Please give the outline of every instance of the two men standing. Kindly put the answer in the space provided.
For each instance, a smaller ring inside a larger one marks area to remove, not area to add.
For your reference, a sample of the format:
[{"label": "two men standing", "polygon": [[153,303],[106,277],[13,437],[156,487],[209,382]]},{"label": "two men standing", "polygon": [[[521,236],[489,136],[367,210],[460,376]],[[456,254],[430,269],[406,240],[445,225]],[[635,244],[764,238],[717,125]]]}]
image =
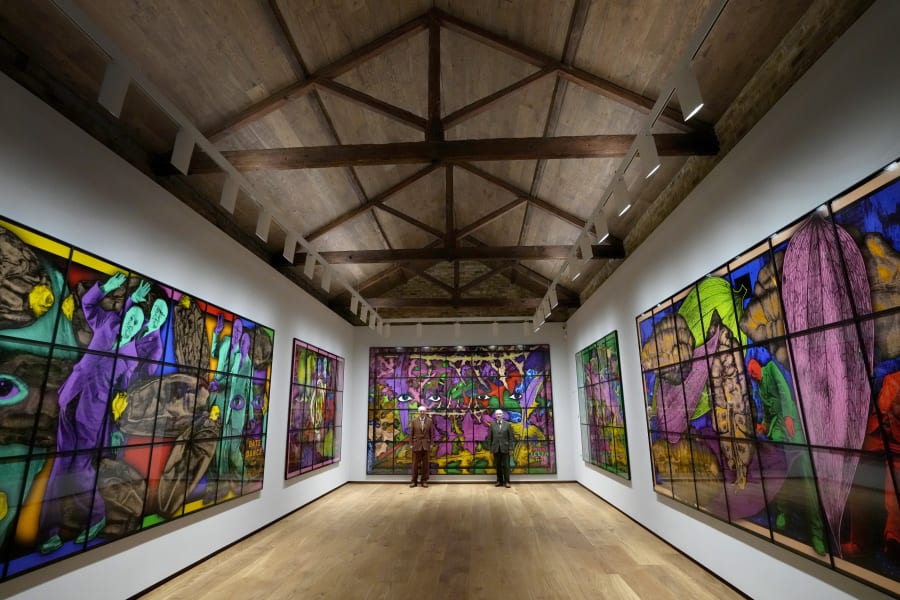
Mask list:
[{"label": "two men standing", "polygon": [[[426,407],[420,405],[417,410],[417,415],[410,425],[410,446],[413,455],[412,466],[412,479],[408,487],[414,488],[418,485],[427,488],[428,484],[430,451],[434,441],[434,426],[432,418],[427,414]],[[503,419],[503,410],[497,409],[494,413],[494,422],[489,426],[485,446],[489,448],[493,455],[493,460],[497,475],[496,487],[510,487],[510,468],[509,455],[515,444],[514,436],[510,423]]]},{"label": "two men standing", "polygon": [[509,454],[515,443],[513,432],[509,422],[503,420],[503,410],[497,409],[494,413],[494,422],[489,426],[488,435],[484,444],[491,450],[497,475],[496,487],[510,487],[510,469]]},{"label": "two men standing", "polygon": [[410,487],[416,487],[419,481],[424,488],[428,488],[429,466],[429,457],[434,438],[434,428],[432,419],[426,412],[426,407],[420,405],[416,416],[410,426],[410,446],[413,454],[412,475]]}]

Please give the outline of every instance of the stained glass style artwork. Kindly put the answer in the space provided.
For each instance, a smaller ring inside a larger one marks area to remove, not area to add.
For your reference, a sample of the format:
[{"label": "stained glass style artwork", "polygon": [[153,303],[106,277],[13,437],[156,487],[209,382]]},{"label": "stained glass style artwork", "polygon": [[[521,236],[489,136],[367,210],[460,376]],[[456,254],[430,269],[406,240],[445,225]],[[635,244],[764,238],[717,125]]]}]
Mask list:
[{"label": "stained glass style artwork", "polygon": [[900,459],[900,196],[898,175],[884,171],[829,202],[636,318],[656,491],[890,593],[900,594],[900,513],[897,464]]},{"label": "stained glass style artwork", "polygon": [[579,409],[583,461],[630,480],[630,471],[625,421],[624,401],[620,368],[617,331],[614,331],[575,354],[578,387]]},{"label": "stained glass style artwork", "polygon": [[284,478],[289,479],[340,461],[341,427],[341,414],[343,387],[344,359],[340,357],[299,340],[294,339],[291,386],[288,419],[286,473]]},{"label": "stained glass style artwork", "polygon": [[436,433],[431,460],[431,473],[462,475],[495,473],[490,450],[484,443],[495,409],[502,409],[513,430],[516,443],[511,453],[511,472],[515,474],[556,473],[549,345],[518,345],[514,346],[375,348],[370,349],[367,474],[410,474],[412,455],[408,442],[410,419],[420,406],[425,406],[433,419]]},{"label": "stained glass style artwork", "polygon": [[188,293],[10,221],[0,220],[0,570],[6,579],[181,516],[260,490],[263,484],[268,402],[274,331]]}]

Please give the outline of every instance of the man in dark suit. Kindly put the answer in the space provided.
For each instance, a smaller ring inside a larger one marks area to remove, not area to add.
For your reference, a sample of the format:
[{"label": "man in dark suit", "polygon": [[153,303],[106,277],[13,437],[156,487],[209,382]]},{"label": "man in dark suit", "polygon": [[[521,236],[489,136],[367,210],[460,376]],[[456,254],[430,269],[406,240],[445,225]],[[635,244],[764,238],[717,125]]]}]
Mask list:
[{"label": "man in dark suit", "polygon": [[509,454],[515,443],[513,432],[509,422],[503,420],[503,412],[500,408],[494,411],[494,422],[489,427],[488,435],[485,443],[491,450],[497,474],[497,480],[496,487],[510,487],[510,471]]},{"label": "man in dark suit", "polygon": [[421,481],[421,487],[428,488],[427,482],[429,474],[429,458],[434,436],[433,422],[431,418],[426,412],[426,407],[421,405],[418,408],[418,413],[410,425],[410,447],[413,453],[412,476],[410,487],[416,487],[417,481]]}]

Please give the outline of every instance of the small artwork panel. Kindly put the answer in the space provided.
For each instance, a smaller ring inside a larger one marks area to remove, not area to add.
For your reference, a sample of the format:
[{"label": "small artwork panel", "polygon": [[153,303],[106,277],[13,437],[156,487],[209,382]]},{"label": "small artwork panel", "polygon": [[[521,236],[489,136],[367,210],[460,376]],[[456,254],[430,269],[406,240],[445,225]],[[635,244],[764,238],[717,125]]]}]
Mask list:
[{"label": "small artwork panel", "polygon": [[420,406],[425,406],[434,423],[435,441],[431,459],[432,473],[464,475],[494,473],[493,456],[484,443],[496,409],[502,409],[517,442],[510,454],[512,470],[519,473],[556,473],[554,442],[549,347],[545,345],[521,346],[389,348],[372,348],[370,353],[367,474],[410,474],[412,455],[408,442],[411,421]]},{"label": "small artwork panel", "polygon": [[[832,200],[636,318],[656,491],[896,595],[900,593],[900,499],[896,468],[900,456],[900,270],[900,183],[897,174],[884,171],[840,198]],[[583,406],[598,394],[585,390]]]},{"label": "small artwork panel", "polygon": [[46,236],[23,225],[0,219],[0,398],[0,494],[4,506],[0,520],[0,579],[8,578],[183,515],[261,489],[266,423],[274,332],[270,329],[153,279]]},{"label": "small artwork panel", "polygon": [[288,413],[287,450],[285,479],[289,479],[340,461],[341,420],[340,416],[343,380],[344,358],[296,339],[293,352],[292,375]]},{"label": "small artwork panel", "polygon": [[577,379],[579,383],[580,421],[584,433],[582,447],[582,460],[626,479],[630,479],[630,469],[627,442],[617,331],[613,331],[576,354]]}]

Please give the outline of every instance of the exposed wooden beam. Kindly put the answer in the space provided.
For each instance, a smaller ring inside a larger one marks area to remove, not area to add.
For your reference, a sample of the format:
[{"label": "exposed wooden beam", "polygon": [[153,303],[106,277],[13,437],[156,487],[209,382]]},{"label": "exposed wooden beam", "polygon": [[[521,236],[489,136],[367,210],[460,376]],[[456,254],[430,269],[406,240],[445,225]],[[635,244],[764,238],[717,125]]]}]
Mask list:
[{"label": "exposed wooden beam", "polygon": [[530,203],[574,225],[579,228],[583,228],[586,224],[586,222],[562,209],[546,201],[536,197],[508,182],[494,175],[472,165],[460,162],[459,166],[489,182],[510,192],[524,198]]},{"label": "exposed wooden beam", "polygon": [[438,163],[434,163],[414,173],[375,196],[370,199],[365,203],[350,210],[337,217],[324,225],[314,230],[305,236],[309,242],[336,228],[355,217],[380,205],[389,198],[411,184],[432,172],[440,166]]},{"label": "exposed wooden beam", "polygon": [[[445,162],[587,158],[624,156],[631,146],[634,135],[613,135],[569,136],[550,138],[504,138],[390,143],[223,151],[222,155],[236,168],[243,171],[260,170],[288,170],[335,167],[425,163],[435,161]],[[686,134],[654,134],[659,156],[716,155],[719,145],[713,134],[695,132]],[[205,154],[195,151],[191,164],[191,174],[219,172],[219,167]]]},{"label": "exposed wooden beam", "polygon": [[458,109],[444,118],[443,123],[444,128],[448,129],[476,116],[490,108],[499,101],[516,91],[531,84],[541,80],[550,75],[555,75],[556,71],[555,67],[545,67],[520,80],[493,93]]},{"label": "exposed wooden beam", "polygon": [[[294,37],[291,33],[277,0],[269,0],[270,12],[275,18],[282,40],[289,44],[291,64],[300,80],[308,79],[309,71]],[[341,139],[330,115],[321,98],[319,91],[316,89],[311,92],[315,115],[319,119],[324,130],[334,143],[340,145]],[[352,167],[348,167],[345,171],[350,186],[359,201],[363,205],[367,205],[369,200],[356,172]],[[388,247],[392,247],[389,239],[377,215],[372,216],[383,243]]]},{"label": "exposed wooden beam", "polygon": [[421,15],[367,44],[323,67],[303,81],[298,81],[283,88],[234,115],[225,119],[219,124],[204,132],[205,137],[214,141],[230,131],[253,122],[282,106],[291,99],[301,96],[313,90],[319,81],[334,78],[427,28],[429,18],[425,15]]},{"label": "exposed wooden beam", "polygon": [[561,62],[565,65],[571,65],[574,60],[586,22],[589,9],[591,4],[590,0],[577,0],[573,8]]},{"label": "exposed wooden beam", "polygon": [[[568,258],[572,246],[564,245],[548,245],[546,246],[512,246],[508,247],[488,246],[480,247],[430,248],[381,250],[328,251],[319,253],[323,259],[330,264],[352,264],[387,263],[409,261],[451,261],[468,260],[485,261],[508,260],[556,260]],[[300,252],[297,256],[303,256],[306,252]]]},{"label": "exposed wooden beam", "polygon": [[453,175],[453,165],[447,165],[445,168],[445,227],[446,245],[453,248],[456,244],[456,238],[454,214],[454,198]]},{"label": "exposed wooden beam", "polygon": [[462,293],[469,289],[470,289],[498,274],[505,270],[512,268],[513,264],[511,263],[493,267],[488,271],[480,275],[463,285],[459,286],[459,292]]},{"label": "exposed wooden beam", "polygon": [[375,207],[389,213],[434,236],[444,241],[445,237],[445,232],[441,231],[422,222],[401,211],[382,203]]},{"label": "exposed wooden beam", "polygon": [[[542,297],[526,298],[521,298],[502,296],[500,297],[481,297],[456,299],[439,297],[406,298],[392,297],[370,297],[365,300],[376,309],[389,308],[489,308],[505,308],[511,311],[531,311],[537,308],[542,300]],[[575,308],[580,305],[576,301],[559,299],[560,305],[566,308]]]},{"label": "exposed wooden beam", "polygon": [[527,197],[521,196],[503,206],[482,217],[457,231],[455,236],[460,237],[466,236],[474,232],[506,214],[519,206],[523,203],[527,201]]},{"label": "exposed wooden beam", "polygon": [[427,90],[428,95],[426,140],[435,141],[444,140],[444,129],[441,119],[441,60],[440,25],[437,19],[430,12],[429,17],[428,73]]},{"label": "exposed wooden beam", "polygon": [[317,88],[325,89],[359,105],[400,123],[424,132],[427,124],[425,119],[409,111],[334,81],[326,79],[319,79],[316,83]]},{"label": "exposed wooden beam", "polygon": [[451,294],[454,294],[456,287],[449,285],[442,281],[425,272],[425,269],[413,269],[408,266],[403,266],[404,270],[408,270],[416,276],[420,277]]},{"label": "exposed wooden beam", "polygon": [[[649,113],[653,108],[656,101],[624,88],[584,70],[569,66],[550,56],[498,34],[467,22],[437,9],[432,9],[444,27],[471,38],[530,64],[540,67],[553,67],[559,71],[561,75],[584,87],[643,113]],[[711,128],[704,124],[686,125],[679,111],[667,107],[660,115],[661,120],[682,131],[706,130]]]}]

